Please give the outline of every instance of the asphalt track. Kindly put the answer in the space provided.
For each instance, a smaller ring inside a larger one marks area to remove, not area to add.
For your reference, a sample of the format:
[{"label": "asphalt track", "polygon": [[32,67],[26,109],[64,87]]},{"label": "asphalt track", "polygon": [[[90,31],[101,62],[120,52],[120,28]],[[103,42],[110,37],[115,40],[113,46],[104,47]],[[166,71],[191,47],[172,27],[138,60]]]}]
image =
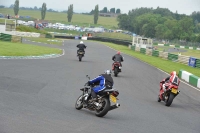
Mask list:
[{"label": "asphalt track", "polygon": [[76,45],[78,42],[74,40],[69,40],[64,42],[64,46],[59,46],[65,50],[65,55],[61,57],[52,59],[18,59],[0,60],[0,133],[88,133],[200,133],[200,92],[183,83],[180,84],[180,93],[174,100],[171,107],[166,107],[163,102],[158,103],[157,98],[159,87],[159,82],[168,75],[153,67],[127,55],[123,55],[125,58],[122,71],[118,77],[113,77],[115,82],[115,88],[119,90],[119,101],[121,107],[108,113],[105,117],[101,118],[95,116],[93,112],[83,109],[79,111],[74,108],[77,97],[81,94],[80,89],[87,80],[85,76],[87,74],[93,78],[104,71],[106,69],[110,69],[112,63],[111,58],[115,51],[105,46],[95,42],[87,42],[86,55],[81,63],[76,56]]}]

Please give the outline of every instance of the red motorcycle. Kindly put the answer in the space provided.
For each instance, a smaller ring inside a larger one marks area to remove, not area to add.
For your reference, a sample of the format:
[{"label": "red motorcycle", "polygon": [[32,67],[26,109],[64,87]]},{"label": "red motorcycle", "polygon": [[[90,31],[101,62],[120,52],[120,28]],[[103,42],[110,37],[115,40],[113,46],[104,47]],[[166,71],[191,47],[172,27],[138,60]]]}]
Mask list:
[{"label": "red motorcycle", "polygon": [[[178,84],[167,82],[165,83],[165,80],[164,78],[160,83],[160,92],[158,96],[158,102],[164,101],[166,106],[170,106],[172,104],[173,100],[180,92],[178,89]],[[166,91],[163,90],[163,86],[164,82],[166,87]]]},{"label": "red motorcycle", "polygon": [[120,62],[114,62],[112,66],[112,70],[114,71],[114,76],[117,77],[119,72],[121,72],[121,67]]}]

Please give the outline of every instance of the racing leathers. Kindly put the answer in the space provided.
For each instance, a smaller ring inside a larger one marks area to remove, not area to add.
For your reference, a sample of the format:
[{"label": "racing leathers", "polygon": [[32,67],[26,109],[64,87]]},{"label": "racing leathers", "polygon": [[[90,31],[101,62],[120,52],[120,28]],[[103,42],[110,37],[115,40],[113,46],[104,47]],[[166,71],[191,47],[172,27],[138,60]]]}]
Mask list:
[{"label": "racing leathers", "polygon": [[165,80],[164,84],[163,82],[163,87],[162,87],[164,91],[165,92],[167,88],[168,88],[170,83],[174,84],[178,86],[179,86],[180,81],[177,75],[171,75],[173,76],[168,76]]},{"label": "racing leathers", "polygon": [[112,79],[111,75],[106,74],[102,74],[97,77],[87,82],[90,84],[91,84],[95,83],[94,84],[98,83],[99,85],[93,88],[92,87],[91,94],[94,99],[95,98],[97,97],[97,93],[98,93],[106,89],[112,89],[112,88],[114,84],[113,77]]}]

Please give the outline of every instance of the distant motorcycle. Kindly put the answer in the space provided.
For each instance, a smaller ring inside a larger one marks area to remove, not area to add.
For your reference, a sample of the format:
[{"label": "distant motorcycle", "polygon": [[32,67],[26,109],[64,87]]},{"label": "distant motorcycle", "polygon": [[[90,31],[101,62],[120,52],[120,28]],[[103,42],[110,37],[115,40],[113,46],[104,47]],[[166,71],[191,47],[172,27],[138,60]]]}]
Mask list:
[{"label": "distant motorcycle", "polygon": [[173,100],[180,92],[178,89],[178,85],[171,83],[165,83],[167,87],[168,86],[165,92],[163,90],[163,84],[165,81],[165,79],[163,79],[160,83],[160,88],[162,88],[160,91],[160,92],[158,96],[158,102],[164,101],[166,106],[170,106],[172,104]]},{"label": "distant motorcycle", "polygon": [[114,70],[114,76],[117,77],[119,72],[121,72],[121,67],[119,62],[114,62],[113,66],[114,66],[113,72]]},{"label": "distant motorcycle", "polygon": [[79,62],[80,61],[82,61],[82,59],[85,53],[83,50],[79,50],[78,53]]},{"label": "distant motorcycle", "polygon": [[[97,101],[93,101],[91,95],[91,89],[96,86],[95,84],[88,86],[87,82],[84,86],[84,88],[80,89],[82,91],[82,95],[79,96],[76,102],[75,107],[78,110],[85,108],[92,111],[95,111],[95,115],[99,117],[103,117],[104,116],[111,110],[118,108],[120,105],[121,104],[117,103],[118,98],[117,97],[119,94],[119,92],[113,88],[111,89],[107,89],[101,92],[97,95],[98,99]],[[89,80],[91,78],[87,75],[85,76],[88,77]],[[110,103],[114,103],[113,105]]]}]

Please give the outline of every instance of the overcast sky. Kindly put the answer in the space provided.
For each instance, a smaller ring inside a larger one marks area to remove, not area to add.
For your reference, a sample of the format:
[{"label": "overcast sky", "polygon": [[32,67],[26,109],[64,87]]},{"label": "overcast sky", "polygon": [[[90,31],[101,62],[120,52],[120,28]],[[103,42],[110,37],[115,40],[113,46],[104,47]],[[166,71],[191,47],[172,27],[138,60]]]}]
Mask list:
[{"label": "overcast sky", "polygon": [[[19,0],[20,4],[20,7],[35,7],[33,6],[41,7],[44,1],[47,5],[47,9],[51,8],[58,11],[67,10],[68,6],[73,3],[75,13],[76,12],[90,12],[97,4],[99,5],[99,9],[102,10],[105,6],[109,9],[114,7],[115,8],[120,8],[123,14],[124,13],[128,13],[129,10],[142,7],[153,7],[154,9],[158,7],[158,6],[162,8],[167,8],[173,12],[177,12],[175,11],[177,10],[179,14],[185,14],[189,15],[194,11],[200,11],[200,0]],[[9,6],[12,4],[14,4],[15,0],[0,0],[0,5]]]}]

